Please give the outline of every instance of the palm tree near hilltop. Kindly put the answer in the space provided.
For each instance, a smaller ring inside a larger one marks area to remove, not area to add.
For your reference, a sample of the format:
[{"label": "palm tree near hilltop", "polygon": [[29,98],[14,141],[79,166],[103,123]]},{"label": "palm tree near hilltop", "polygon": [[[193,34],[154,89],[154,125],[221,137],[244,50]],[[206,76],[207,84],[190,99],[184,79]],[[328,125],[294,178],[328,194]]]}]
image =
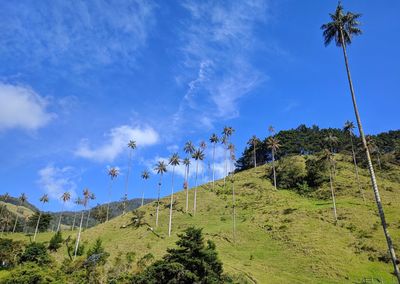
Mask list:
[{"label": "palm tree near hilltop", "polygon": [[225,126],[222,132],[222,137],[221,142],[225,147],[225,167],[224,184],[224,188],[226,184],[226,177],[228,174],[228,162],[227,153],[229,149],[228,150],[229,139],[232,134],[233,134],[234,130],[232,127]]},{"label": "palm tree near hilltop", "polygon": [[361,186],[360,180],[359,177],[357,161],[355,153],[354,144],[353,142],[354,130],[355,127],[353,122],[349,121],[346,121],[344,126],[343,129],[344,132],[349,134],[351,145],[352,155],[355,171],[356,180],[358,185],[359,190],[362,195],[362,197],[365,205],[366,202],[365,197],[364,190]]},{"label": "palm tree near hilltop", "polygon": [[334,221],[336,225],[338,220],[337,218],[336,201],[334,189],[333,185],[333,181],[332,168],[334,167],[334,163],[335,163],[333,154],[330,150],[326,149],[325,148],[322,154],[322,157],[326,159],[328,165],[329,175],[329,179],[331,194],[333,206]]},{"label": "palm tree near hilltop", "polygon": [[[77,214],[76,210],[74,213],[73,223],[71,227],[71,231],[73,231],[75,227],[76,218]],[[82,201],[80,197],[79,197],[75,199],[74,202],[77,205],[81,205]]]},{"label": "palm tree near hilltop", "polygon": [[233,241],[235,244],[236,236],[236,203],[235,196],[234,177],[234,169],[232,169],[232,164],[233,166],[236,160],[235,152],[235,148],[233,144],[231,144],[233,143],[229,144],[228,148],[230,152],[230,156],[231,164],[230,172],[232,187],[232,202],[233,228]]},{"label": "palm tree near hilltop", "polygon": [[[144,170],[141,175],[142,179],[147,181],[150,177],[150,173],[146,170]],[[142,190],[142,195],[141,206],[145,205],[144,204],[144,190]]]},{"label": "palm tree near hilltop", "polygon": [[169,163],[172,167],[172,172],[171,191],[170,210],[169,215],[169,219],[168,236],[171,236],[172,220],[172,210],[174,198],[174,185],[175,167],[178,166],[180,163],[180,159],[178,154],[176,153],[175,153],[170,157],[169,162]]},{"label": "palm tree near hilltop", "polygon": [[159,182],[158,185],[158,194],[156,212],[156,227],[158,227],[159,213],[160,194],[162,183],[162,178],[164,173],[167,172],[167,167],[164,161],[159,161],[156,166],[155,170],[160,176]]},{"label": "palm tree near hilltop", "polygon": [[185,211],[187,214],[188,210],[189,203],[188,190],[189,186],[190,168],[190,158],[193,154],[195,150],[195,146],[194,145],[191,141],[187,141],[185,144],[183,149],[186,154],[187,154],[187,158],[186,163],[184,163],[186,167],[185,179],[184,183],[184,187],[185,187],[187,192],[186,197],[186,209]]},{"label": "palm tree near hilltop", "polygon": [[68,192],[64,192],[61,197],[61,199],[63,202],[62,209],[60,214],[59,221],[57,227],[57,231],[56,229],[57,233],[60,229],[61,222],[62,218],[62,214],[64,210],[65,204],[67,202],[70,200],[71,194]]},{"label": "palm tree near hilltop", "polygon": [[324,42],[326,46],[335,40],[336,45],[342,48],[348,80],[351,96],[359,133],[367,160],[372,186],[377,207],[388,248],[394,269],[394,273],[396,276],[399,283],[400,283],[400,272],[397,264],[397,260],[391,237],[388,231],[386,220],[377,183],[374,169],[372,163],[370,154],[361,121],[357,104],[348,62],[346,46],[350,45],[353,37],[361,34],[362,32],[360,28],[358,19],[360,18],[361,14],[349,12],[344,13],[342,4],[339,1],[335,12],[330,15],[332,21],[321,26],[322,31],[323,29]]},{"label": "palm tree near hilltop", "polygon": [[129,179],[132,166],[132,154],[133,150],[135,150],[137,146],[136,145],[136,141],[134,140],[130,140],[127,146],[128,146],[129,150],[129,156],[128,167],[125,184],[125,192],[123,206],[123,214],[125,214],[126,208],[126,201],[128,198],[128,193]]},{"label": "palm tree near hilltop", "polygon": [[194,196],[193,215],[195,215],[197,207],[197,187],[198,175],[199,165],[199,161],[202,161],[204,158],[204,154],[202,150],[200,149],[196,149],[198,150],[195,150],[192,156],[193,160],[194,158],[196,162],[196,168],[195,181]]},{"label": "palm tree near hilltop", "polygon": [[212,180],[213,188],[214,190],[215,182],[215,155],[216,145],[219,141],[219,137],[214,133],[213,133],[210,138],[209,140],[213,145],[212,165]]},{"label": "palm tree near hilltop", "polygon": [[250,146],[253,146],[253,157],[254,167],[255,169],[257,164],[256,157],[256,147],[259,143],[260,141],[254,134],[249,141],[246,143]]},{"label": "palm tree near hilltop", "polygon": [[108,174],[110,176],[111,180],[110,179],[109,194],[109,200],[107,206],[106,218],[106,222],[110,221],[109,220],[109,210],[111,199],[111,194],[113,181],[117,178],[119,174],[119,170],[117,168],[113,167],[109,169]]},{"label": "palm tree near hilltop", "polygon": [[[6,192],[3,196],[2,194],[2,200],[5,202],[3,203],[7,203],[8,198],[9,200],[10,195]],[[1,217],[3,212],[6,207],[6,205],[5,205],[1,207],[0,216]]]},{"label": "palm tree near hilltop", "polygon": [[40,202],[42,202],[42,207],[40,211],[39,210],[39,214],[36,226],[33,240],[34,240],[35,242],[36,238],[38,231],[39,226],[42,213],[43,208],[45,203],[48,203],[49,201],[48,195],[46,194],[45,194],[40,198]]},{"label": "palm tree near hilltop", "polygon": [[84,209],[81,213],[81,217],[80,224],[76,241],[74,253],[74,259],[76,258],[81,236],[83,222],[84,214],[85,211],[89,200],[92,194],[88,188],[85,188],[83,191],[83,199],[80,199],[80,205],[83,205]]},{"label": "palm tree near hilltop", "polygon": [[183,161],[183,163],[185,167],[185,173],[184,188],[186,192],[186,202],[185,211],[187,214],[188,210],[189,202],[188,180],[189,170],[191,162],[189,157],[186,157]]},{"label": "palm tree near hilltop", "polygon": [[[17,207],[17,213],[19,209],[27,200],[27,195],[26,197],[25,193],[22,193],[19,198],[19,202],[20,201],[18,206]],[[18,218],[19,216],[20,215],[16,214],[16,217],[13,229],[13,231],[11,232],[15,233],[16,227],[18,222]]]},{"label": "palm tree near hilltop", "polygon": [[281,145],[280,146],[279,141],[277,138],[273,137],[269,137],[267,140],[267,146],[271,151],[272,159],[273,177],[274,187],[276,191],[277,189],[276,173],[275,162],[275,155],[276,153],[279,149]]},{"label": "palm tree near hilltop", "polygon": [[[88,225],[91,213],[91,209],[90,206],[88,210],[88,214],[87,216],[85,229],[89,228],[88,227]],[[90,193],[88,201],[87,202],[89,206],[89,201],[91,200],[95,200],[96,198],[95,194],[94,193]]]}]

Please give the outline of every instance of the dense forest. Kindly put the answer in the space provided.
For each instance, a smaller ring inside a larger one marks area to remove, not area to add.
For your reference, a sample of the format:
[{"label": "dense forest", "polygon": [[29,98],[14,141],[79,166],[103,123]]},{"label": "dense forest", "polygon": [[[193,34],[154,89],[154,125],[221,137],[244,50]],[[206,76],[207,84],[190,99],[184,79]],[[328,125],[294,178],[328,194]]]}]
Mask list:
[{"label": "dense forest", "polygon": [[[271,151],[268,145],[268,140],[271,136],[278,140],[280,145],[279,149],[275,155],[275,159],[279,159],[286,156],[315,154],[324,150],[328,149],[335,153],[345,153],[347,154],[351,152],[351,142],[349,132],[343,129],[335,128],[320,128],[315,125],[308,127],[302,123],[297,128],[288,130],[283,130],[262,139],[254,137],[249,141],[248,146],[244,150],[241,157],[237,160],[236,167],[237,172],[254,167],[254,138],[256,138],[255,149],[257,165],[262,165],[272,160]],[[386,162],[390,162],[400,164],[400,130],[395,130],[373,135],[367,136],[367,140],[373,157],[380,166],[384,166]],[[357,160],[360,161],[360,166],[366,166],[365,154],[362,150],[362,144],[360,140],[357,136],[353,135],[352,137],[354,144]],[[334,137],[332,142],[328,137]]]}]

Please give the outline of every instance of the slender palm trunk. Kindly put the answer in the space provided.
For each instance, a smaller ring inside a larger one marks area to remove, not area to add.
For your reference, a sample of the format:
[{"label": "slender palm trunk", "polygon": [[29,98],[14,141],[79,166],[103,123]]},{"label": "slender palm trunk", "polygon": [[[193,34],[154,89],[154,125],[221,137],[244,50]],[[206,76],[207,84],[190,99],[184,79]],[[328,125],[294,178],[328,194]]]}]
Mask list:
[{"label": "slender palm trunk", "polygon": [[362,195],[362,197],[365,205],[366,202],[364,190],[361,186],[361,184],[359,178],[358,168],[357,161],[355,153],[353,141],[351,132],[350,135],[351,147],[352,151],[353,161],[355,169],[355,173],[358,186],[359,190]]},{"label": "slender palm trunk", "polygon": [[125,196],[123,206],[123,214],[125,214],[126,206],[126,202],[128,191],[129,179],[131,168],[132,149],[131,151],[130,149],[129,154],[129,158],[127,174],[125,184]]},{"label": "slender palm trunk", "polygon": [[[40,221],[42,213],[42,211],[40,211],[36,226],[34,236],[34,240],[33,238],[34,242],[36,240],[36,236],[37,234]],[[42,204],[42,208],[43,210],[43,206]]]},{"label": "slender palm trunk", "polygon": [[233,216],[233,241],[235,244],[236,238],[236,208],[235,191],[234,182],[233,173],[231,177],[232,185],[232,196]]},{"label": "slender palm trunk", "polygon": [[157,201],[156,214],[156,227],[158,227],[159,213],[159,209],[160,197],[160,193],[162,181],[162,175],[161,173],[159,182],[158,187],[158,197]]},{"label": "slender palm trunk", "polygon": [[22,203],[21,201],[19,205],[17,208],[17,212],[15,221],[12,233],[15,233],[16,228],[18,220],[18,211],[19,207],[23,204]]},{"label": "slender palm trunk", "polygon": [[76,216],[76,211],[74,214],[73,223],[71,227],[71,231],[73,231],[75,226]]},{"label": "slender palm trunk", "polygon": [[254,142],[253,147],[253,156],[254,164],[254,168],[256,168],[256,146]]},{"label": "slender palm trunk", "polygon": [[109,210],[111,199],[112,183],[113,182],[111,179],[110,183],[108,197],[107,211],[106,214],[106,222],[110,221],[109,220]]},{"label": "slender palm trunk", "polygon": [[197,206],[197,187],[198,171],[198,160],[196,160],[196,170],[195,181],[194,196],[194,200],[193,215],[195,215]]},{"label": "slender palm trunk", "polygon": [[225,149],[225,168],[224,183],[224,189],[226,185],[226,181],[227,171],[228,171],[227,168],[227,151],[229,150]]},{"label": "slender palm trunk", "polygon": [[57,233],[60,229],[61,221],[62,217],[62,213],[64,210],[64,208],[65,202],[63,202],[62,210],[60,214],[59,221],[57,227],[57,231],[56,231]]},{"label": "slender palm trunk", "polygon": [[329,169],[329,175],[330,187],[332,199],[333,205],[333,210],[335,225],[337,222],[337,217],[336,202],[334,190],[333,185],[332,169],[332,165],[330,162]]},{"label": "slender palm trunk", "polygon": [[144,204],[144,191],[142,191],[142,193],[141,206],[145,205]]},{"label": "slender palm trunk", "polygon": [[360,117],[358,110],[353,86],[349,67],[348,62],[344,38],[342,30],[341,32],[340,30],[342,46],[345,62],[346,69],[350,88],[353,105],[358,126],[360,136],[367,159],[368,163],[368,167],[370,174],[375,199],[381,221],[381,223],[386,240],[388,248],[391,258],[394,269],[394,273],[396,276],[399,284],[400,284],[400,272],[397,264],[397,260],[391,237],[388,231],[387,226],[386,220],[382,204],[378,187],[375,174],[370,155],[368,147],[363,130]]},{"label": "slender palm trunk", "polygon": [[85,229],[89,228],[88,227],[89,220],[91,212],[91,208],[89,208],[88,212],[88,216],[87,216]]},{"label": "slender palm trunk", "polygon": [[216,143],[213,143],[213,154],[212,161],[213,165],[212,166],[212,176],[213,188],[214,190],[215,182],[215,153]]},{"label": "slender palm trunk", "polygon": [[174,176],[175,166],[173,166],[172,179],[171,197],[170,204],[169,221],[168,234],[168,236],[171,236],[172,218],[172,208],[173,204],[174,190]]},{"label": "slender palm trunk", "polygon": [[80,224],[77,238],[74,252],[74,259],[76,259],[77,253],[79,246],[79,244],[81,236],[82,227],[84,215],[84,210],[82,210]]},{"label": "slender palm trunk", "polygon": [[185,210],[186,214],[188,212],[189,202],[189,171],[190,165],[187,165],[186,168],[186,173],[185,171],[186,177],[185,179],[186,181],[185,185],[186,189],[186,206]]},{"label": "slender palm trunk", "polygon": [[275,152],[273,148],[272,150],[272,161],[273,171],[274,187],[276,191],[277,189],[276,175],[275,164],[275,160],[274,155],[275,153],[273,152]]}]

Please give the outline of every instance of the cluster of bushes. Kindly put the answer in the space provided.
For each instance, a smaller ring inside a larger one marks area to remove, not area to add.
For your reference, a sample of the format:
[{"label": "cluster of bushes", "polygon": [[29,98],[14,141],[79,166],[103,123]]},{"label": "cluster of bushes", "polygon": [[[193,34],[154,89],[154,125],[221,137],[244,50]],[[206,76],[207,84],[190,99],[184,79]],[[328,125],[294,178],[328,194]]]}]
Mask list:
[{"label": "cluster of bushes", "polygon": [[[78,253],[79,257],[73,260],[70,249],[75,243],[68,238],[64,241],[60,232],[56,233],[48,244],[34,242],[26,244],[8,239],[0,239],[0,269],[6,269],[10,272],[7,279],[2,279],[4,284],[61,283],[168,283],[237,283],[237,281],[223,273],[222,263],[218,258],[215,244],[211,241],[205,242],[202,233],[202,229],[191,227],[181,234],[177,243],[177,248],[168,249],[166,254],[162,259],[155,261],[154,257],[150,252],[137,260],[136,265],[134,263],[136,255],[132,252],[117,255],[109,269],[105,266],[110,254],[104,250],[101,239],[97,239],[93,245],[84,253],[83,245]],[[64,259],[61,264],[57,264],[48,252],[60,249],[64,242],[70,255]]]},{"label": "cluster of bushes", "polygon": [[[278,161],[276,167],[276,179],[278,187],[284,189],[294,189],[301,194],[307,194],[316,190],[321,185],[329,180],[329,163],[325,157],[318,155],[314,156],[287,156]],[[270,175],[271,181],[273,178],[272,169]]]}]

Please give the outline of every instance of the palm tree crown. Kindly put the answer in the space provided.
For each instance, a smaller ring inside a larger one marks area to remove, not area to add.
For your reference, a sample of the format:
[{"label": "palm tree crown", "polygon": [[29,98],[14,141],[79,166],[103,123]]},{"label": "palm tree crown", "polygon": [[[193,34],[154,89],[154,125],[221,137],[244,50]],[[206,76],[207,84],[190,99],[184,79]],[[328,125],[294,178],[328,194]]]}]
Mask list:
[{"label": "palm tree crown", "polygon": [[197,151],[196,149],[192,155],[192,158],[196,160],[196,161],[198,160],[202,160],[204,159],[204,155],[203,150],[199,149],[197,149]]},{"label": "palm tree crown", "polygon": [[64,201],[62,202],[66,202],[69,201],[71,196],[69,192],[64,192],[62,196],[61,195],[61,199]]},{"label": "palm tree crown", "polygon": [[188,141],[187,143],[186,141],[184,148],[184,152],[191,155],[195,150],[194,144],[190,141]]},{"label": "palm tree crown", "polygon": [[273,137],[269,137],[267,140],[267,145],[269,149],[276,151],[279,149],[281,145],[278,143],[280,142],[277,138]]},{"label": "palm tree crown", "polygon": [[346,121],[344,125],[343,130],[345,132],[349,132],[350,135],[353,135],[353,131],[355,128],[355,127],[354,123],[350,121]]},{"label": "palm tree crown", "polygon": [[145,180],[149,179],[150,177],[150,173],[146,170],[144,170],[141,175],[141,177]]},{"label": "palm tree crown", "polygon": [[254,147],[256,145],[261,141],[255,136],[257,135],[253,135],[247,143],[249,145]]},{"label": "palm tree crown", "polygon": [[112,180],[116,178],[119,174],[119,170],[117,168],[113,167],[109,169],[108,174],[111,178]]},{"label": "palm tree crown", "polygon": [[164,161],[159,161],[156,166],[155,169],[155,170],[157,173],[158,174],[162,174],[166,172],[167,172],[167,167]]},{"label": "palm tree crown", "polygon": [[229,137],[233,134],[234,130],[232,127],[225,126],[222,133],[224,137],[228,138]]},{"label": "palm tree crown", "polygon": [[171,166],[176,166],[180,164],[180,159],[178,153],[174,153],[170,158],[169,160],[169,164],[173,165]]},{"label": "palm tree crown", "polygon": [[199,145],[199,147],[203,150],[205,150],[207,146],[205,141],[201,141]]},{"label": "palm tree crown", "polygon": [[19,198],[19,199],[21,202],[22,203],[26,202],[27,201],[27,197],[25,193],[22,193]]},{"label": "palm tree crown", "polygon": [[359,28],[360,23],[358,22],[358,18],[362,15],[350,12],[344,13],[343,6],[339,3],[334,14],[330,14],[332,21],[328,23],[321,26],[322,31],[323,29],[324,42],[326,46],[330,44],[334,39],[337,46],[342,46],[342,40],[344,40],[344,45],[350,45],[353,37],[362,34],[362,32]]},{"label": "palm tree crown", "polygon": [[40,202],[44,203],[48,203],[49,201],[48,194],[44,194],[40,199]]},{"label": "palm tree crown", "polygon": [[136,141],[134,140],[130,140],[128,144],[128,147],[132,149],[132,150],[136,149],[137,145],[136,146]]},{"label": "palm tree crown", "polygon": [[189,158],[185,158],[183,159],[183,163],[185,166],[189,166],[191,163],[190,159]]},{"label": "palm tree crown", "polygon": [[210,138],[209,141],[214,144],[219,142],[219,137],[214,133],[213,133]]}]

